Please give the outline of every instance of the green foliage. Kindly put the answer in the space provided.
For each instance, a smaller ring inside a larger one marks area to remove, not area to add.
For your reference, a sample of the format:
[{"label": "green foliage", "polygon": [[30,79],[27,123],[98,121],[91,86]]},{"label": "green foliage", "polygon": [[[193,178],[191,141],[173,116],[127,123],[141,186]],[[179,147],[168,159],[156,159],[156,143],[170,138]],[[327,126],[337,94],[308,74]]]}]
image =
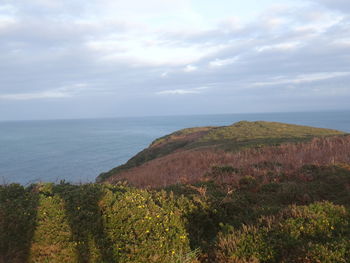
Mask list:
[{"label": "green foliage", "polygon": [[181,218],[181,212],[172,196],[168,196],[165,192],[152,193],[144,190],[139,190],[131,189],[115,198],[114,188],[107,189],[106,195],[100,205],[105,212],[103,217],[106,224],[106,229],[115,247],[115,252],[118,256],[119,262],[170,262],[174,259],[175,255],[182,255],[189,252],[188,238],[184,224]]},{"label": "green foliage", "polygon": [[215,253],[217,262],[245,262],[252,258],[256,259],[260,262],[350,262],[350,242],[348,238],[350,235],[350,218],[349,211],[342,206],[338,206],[328,202],[320,202],[305,206],[291,206],[284,210],[274,217],[261,218],[260,222],[256,225],[244,226],[241,230],[236,230],[231,233],[220,233]]},{"label": "green foliage", "polygon": [[246,175],[248,176],[246,176],[242,177],[239,181],[239,186],[241,189],[254,190],[258,185],[257,179],[255,177]]},{"label": "green foliage", "polygon": [[189,239],[186,229],[186,221],[181,217],[188,201],[184,198],[177,198],[163,191],[157,192],[128,188],[124,186],[116,186],[92,184],[76,185],[62,183],[58,185],[50,184],[40,184],[27,188],[17,185],[1,186],[0,191],[0,250],[0,262],[121,262],[133,262],[137,263],[148,262],[177,262],[181,259],[185,262],[195,262],[196,254],[189,249]]},{"label": "green foliage", "polygon": [[[255,234],[249,237],[249,245],[231,248],[239,254],[226,262],[256,262],[256,251],[263,251],[263,258],[267,260],[270,256],[275,258],[276,250],[268,246],[274,242],[280,242],[277,236],[265,242],[266,235],[271,235],[267,225],[259,223],[259,218],[264,217],[270,218],[279,213],[287,206],[295,204],[302,205],[324,200],[328,200],[336,204],[346,205],[349,209],[350,199],[350,193],[348,189],[350,182],[350,170],[341,166],[332,166],[330,167],[312,167],[312,180],[304,181],[297,176],[293,177],[285,177],[279,182],[267,182],[251,176],[247,176],[242,178],[236,188],[232,188],[232,185],[218,185],[211,181],[192,185],[178,185],[167,188],[178,195],[185,194],[192,202],[196,208],[185,214],[190,225],[188,229],[192,248],[199,247],[206,253],[210,252],[210,248],[218,237],[218,232],[229,233],[247,228]],[[323,243],[321,238],[314,248],[308,247],[309,254],[314,249],[321,249],[321,244],[325,252],[337,244],[328,245]],[[254,253],[247,252],[244,260],[235,258],[241,254],[237,252],[248,248],[254,249]],[[235,242],[235,235],[232,235],[225,241],[230,248]],[[303,167],[300,172],[304,173],[307,167]],[[209,262],[215,262],[211,258]],[[261,228],[266,230],[261,232]],[[299,238],[304,239],[304,235]],[[337,246],[341,248],[342,244]]]},{"label": "green foliage", "polygon": [[[0,262],[125,262],[196,263],[198,255],[202,262],[349,262],[350,209],[350,170],[348,165],[321,167],[309,165],[301,168],[295,175],[284,176],[278,175],[267,175],[266,179],[249,175],[241,177],[236,184],[218,184],[211,180],[191,185],[174,185],[164,190],[142,190],[128,187],[122,184],[116,186],[96,184],[73,185],[62,182],[61,184],[38,184],[26,188],[15,184],[0,187]],[[236,169],[230,166],[217,166],[212,169],[214,173],[237,176]],[[267,167],[269,163],[261,163],[258,167]]]},{"label": "green foliage", "polygon": [[25,262],[25,260],[28,256],[31,244],[31,240],[33,236],[36,222],[38,199],[37,195],[29,188],[25,189],[24,187],[17,184],[13,184],[5,186],[0,186],[0,262],[11,262],[16,263]]},{"label": "green foliage", "polygon": [[308,138],[317,136],[321,136],[340,135],[344,133],[338,131],[312,127],[272,122],[257,121],[257,122],[240,121],[230,126],[216,128],[211,130],[210,132],[201,138],[201,141],[218,141],[222,140],[245,141],[254,139],[285,138]]},{"label": "green foliage", "polygon": [[[54,193],[55,186],[52,184],[40,184],[35,186],[35,191],[38,195],[39,199],[37,218],[37,224],[32,242],[30,261],[35,262],[78,262],[79,258],[77,245],[78,244],[73,235],[69,219],[67,216],[65,208],[65,203],[60,196]],[[77,227],[81,226],[79,223]]]}]

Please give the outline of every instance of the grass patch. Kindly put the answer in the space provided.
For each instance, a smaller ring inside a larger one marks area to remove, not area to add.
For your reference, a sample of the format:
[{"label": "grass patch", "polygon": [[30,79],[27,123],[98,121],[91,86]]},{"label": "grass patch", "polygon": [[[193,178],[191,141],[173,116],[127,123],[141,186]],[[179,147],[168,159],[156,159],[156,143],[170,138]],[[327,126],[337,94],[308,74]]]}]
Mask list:
[{"label": "grass patch", "polygon": [[236,152],[245,148],[257,148],[265,146],[277,146],[283,143],[292,143],[309,141],[315,137],[320,137],[340,135],[346,134],[339,131],[312,127],[272,122],[265,122],[261,121],[255,122],[241,121],[230,126],[218,127],[201,127],[184,129],[158,139],[153,142],[150,146],[131,158],[128,162],[109,171],[101,174],[97,177],[97,182],[102,182],[110,177],[119,173],[141,165],[152,160],[168,155],[180,150],[185,151],[187,150],[220,149],[231,152]]},{"label": "grass patch", "polygon": [[229,126],[213,129],[207,134],[203,136],[200,140],[205,142],[210,141],[230,140],[239,141],[244,141],[264,139],[284,139],[291,138],[295,139],[300,138],[308,138],[317,136],[321,136],[340,135],[345,133],[339,131],[312,127],[288,124],[273,122],[258,121],[256,122],[241,121]]}]

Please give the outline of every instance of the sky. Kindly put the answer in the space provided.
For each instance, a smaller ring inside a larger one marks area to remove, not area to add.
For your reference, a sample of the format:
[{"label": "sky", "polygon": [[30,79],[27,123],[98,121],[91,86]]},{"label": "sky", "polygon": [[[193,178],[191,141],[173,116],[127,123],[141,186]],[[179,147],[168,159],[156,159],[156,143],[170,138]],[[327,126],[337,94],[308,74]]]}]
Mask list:
[{"label": "sky", "polygon": [[0,120],[60,119],[168,115],[210,114],[229,113],[350,110],[350,0],[247,0],[243,1],[221,0],[217,1],[207,0],[88,0],[0,0]]}]

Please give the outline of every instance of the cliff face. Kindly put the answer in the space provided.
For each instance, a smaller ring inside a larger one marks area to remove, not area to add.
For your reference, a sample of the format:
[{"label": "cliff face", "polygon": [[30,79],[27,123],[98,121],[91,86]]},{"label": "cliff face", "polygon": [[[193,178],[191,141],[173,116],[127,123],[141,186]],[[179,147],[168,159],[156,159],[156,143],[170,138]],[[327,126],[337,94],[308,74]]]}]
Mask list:
[{"label": "cliff face", "polygon": [[208,180],[208,176],[218,167],[231,167],[236,171],[235,176],[227,176],[224,180],[231,180],[239,174],[243,175],[255,173],[255,175],[270,172],[275,172],[282,169],[286,172],[292,172],[307,164],[328,165],[336,162],[349,163],[349,156],[343,153],[350,151],[350,137],[340,131],[280,123],[259,121],[253,122],[241,121],[229,126],[217,127],[199,127],[180,130],[156,140],[148,147],[133,157],[126,163],[100,175],[97,179],[98,183],[105,181],[113,183],[126,180],[133,185],[140,187],[162,187],[179,183],[193,183]]}]

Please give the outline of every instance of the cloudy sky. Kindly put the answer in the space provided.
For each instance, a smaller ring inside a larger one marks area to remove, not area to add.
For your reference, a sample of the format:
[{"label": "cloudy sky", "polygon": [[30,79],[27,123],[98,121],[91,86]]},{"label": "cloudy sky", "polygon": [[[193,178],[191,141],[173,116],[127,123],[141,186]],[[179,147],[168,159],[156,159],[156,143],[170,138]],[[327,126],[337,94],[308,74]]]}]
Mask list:
[{"label": "cloudy sky", "polygon": [[221,0],[127,0],[0,0],[0,120],[31,119],[82,118],[127,116],[201,114],[256,112],[342,110],[350,108],[350,0],[247,0],[243,1]]}]

